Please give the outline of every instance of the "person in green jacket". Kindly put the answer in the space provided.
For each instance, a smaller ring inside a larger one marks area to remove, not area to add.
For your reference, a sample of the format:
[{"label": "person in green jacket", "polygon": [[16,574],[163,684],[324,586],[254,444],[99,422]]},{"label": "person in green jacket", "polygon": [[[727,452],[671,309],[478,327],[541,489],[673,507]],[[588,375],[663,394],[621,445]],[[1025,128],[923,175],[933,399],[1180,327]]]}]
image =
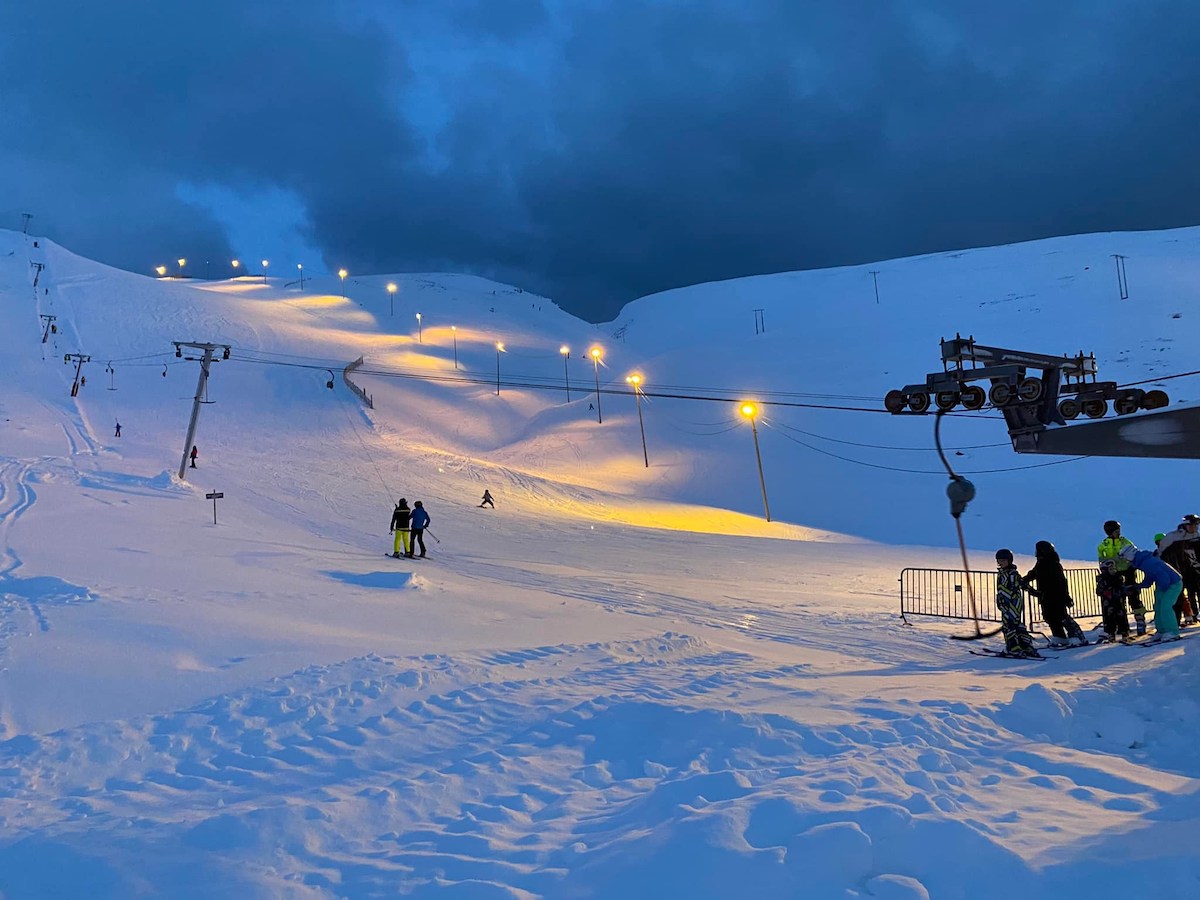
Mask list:
[{"label": "person in green jacket", "polygon": [[1140,599],[1140,591],[1137,587],[1136,573],[1128,561],[1120,555],[1124,547],[1133,546],[1132,542],[1121,535],[1121,524],[1115,520],[1109,520],[1104,523],[1105,538],[1098,546],[1098,560],[1102,562],[1107,559],[1116,560],[1116,570],[1124,579],[1126,595],[1129,600],[1129,606],[1134,615],[1137,636],[1146,635],[1146,609]]}]

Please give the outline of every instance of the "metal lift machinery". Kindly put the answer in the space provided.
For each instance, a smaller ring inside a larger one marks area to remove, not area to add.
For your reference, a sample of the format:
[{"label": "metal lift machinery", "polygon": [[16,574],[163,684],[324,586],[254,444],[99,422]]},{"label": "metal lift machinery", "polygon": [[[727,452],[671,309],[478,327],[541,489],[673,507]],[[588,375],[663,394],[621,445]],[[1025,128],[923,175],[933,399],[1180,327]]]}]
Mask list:
[{"label": "metal lift machinery", "polygon": [[[1098,380],[1095,354],[1048,355],[981,345],[972,338],[957,337],[940,341],[943,370],[926,376],[925,381],[887,392],[883,406],[895,415],[924,415],[933,407],[947,412],[960,405],[967,410],[980,410],[988,403],[1003,414],[1015,452],[1037,454],[1200,459],[1200,407],[1169,409],[1169,399],[1165,391],[1118,387],[1116,382]],[[1081,415],[1093,421],[1067,425]],[[1111,406],[1116,418],[1107,418]]]}]

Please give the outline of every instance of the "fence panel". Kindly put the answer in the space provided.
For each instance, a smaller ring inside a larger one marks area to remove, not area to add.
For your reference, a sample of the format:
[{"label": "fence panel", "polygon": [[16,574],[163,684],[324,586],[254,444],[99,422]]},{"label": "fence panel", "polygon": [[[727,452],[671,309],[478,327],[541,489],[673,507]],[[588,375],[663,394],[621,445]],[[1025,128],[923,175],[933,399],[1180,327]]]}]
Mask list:
[{"label": "fence panel", "polygon": [[350,389],[369,408],[373,409],[373,400],[371,396],[367,394],[365,390],[350,380],[350,373],[364,364],[364,356],[360,357],[345,367],[342,372],[344,382]]},{"label": "fence panel", "polygon": [[[926,616],[951,619],[974,619],[970,606],[966,575],[960,570],[904,568],[900,576],[901,617],[907,622],[907,616]],[[1096,568],[1066,568],[1066,573],[1070,595],[1075,602],[1069,613],[1076,619],[1101,617],[1101,603],[1095,592]],[[995,604],[997,574],[993,571],[972,571],[967,574],[975,594],[978,620],[1000,622],[1000,616]],[[1026,595],[1026,621],[1030,626],[1041,622],[1039,605],[1034,597]],[[1153,612],[1153,588],[1146,588],[1139,595],[1149,617]]]}]

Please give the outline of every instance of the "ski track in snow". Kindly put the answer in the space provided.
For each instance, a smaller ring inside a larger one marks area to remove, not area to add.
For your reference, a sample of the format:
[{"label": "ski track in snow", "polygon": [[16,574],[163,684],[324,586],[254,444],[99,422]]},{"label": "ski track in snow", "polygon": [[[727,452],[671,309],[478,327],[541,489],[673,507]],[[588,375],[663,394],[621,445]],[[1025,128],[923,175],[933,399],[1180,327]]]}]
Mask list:
[{"label": "ski track in snow", "polygon": [[[1009,900],[1013,897],[1200,897],[1200,863],[1192,852],[1200,707],[1181,687],[1200,678],[1200,655],[1190,641],[1155,649],[1088,648],[1039,664],[972,657],[937,628],[897,628],[891,568],[901,551],[791,540],[717,539],[685,519],[641,530],[627,527],[629,505],[653,496],[695,514],[760,508],[743,427],[689,411],[682,428],[668,400],[646,406],[654,471],[641,471],[632,404],[606,393],[601,430],[583,401],[364,377],[379,401],[375,411],[323,386],[325,374],[222,363],[205,414],[197,484],[176,484],[161,459],[177,456],[194,378],[122,375],[128,394],[106,394],[93,363],[85,396],[71,398],[60,351],[87,350],[84,342],[168,354],[170,338],[222,339],[247,352],[375,357],[380,365],[448,372],[447,351],[430,338],[438,318],[461,314],[462,372],[490,376],[493,339],[504,336],[522,366],[559,378],[558,329],[577,346],[602,330],[510,316],[490,284],[447,276],[404,281],[429,311],[423,346],[360,299],[296,298],[270,285],[158,283],[105,270],[53,248],[32,311],[57,314],[61,332],[39,350],[14,342],[0,366],[13,365],[22,419],[0,471],[0,678],[24,665],[56,682],[66,646],[86,655],[89,643],[165,650],[171,666],[96,656],[102,688],[138,695],[147,670],[188,694],[152,691],[123,713],[47,732],[21,731],[0,705],[0,896],[179,897],[766,897]],[[625,312],[631,344],[610,342],[605,388],[625,362],[653,360],[665,379],[711,385],[709,329],[757,369],[750,382],[800,388],[811,371],[844,371],[849,336],[880,354],[840,388],[862,392],[907,381],[931,347],[910,348],[912,312],[891,302],[853,313],[855,269],[692,287],[686,323],[663,297],[641,299]],[[1014,312],[1075,317],[1083,286],[1057,304],[1051,295],[1080,278],[1105,236],[1073,244],[1072,273],[1030,271],[1028,249],[1002,248],[889,263],[889,292],[920,299],[932,288],[942,309],[995,308],[966,322],[1001,345],[1023,340]],[[827,459],[785,457],[764,430],[767,479],[786,514],[897,541],[944,532],[945,512],[904,480],[829,467]],[[63,509],[103,554],[126,550],[93,583],[130,589],[129,604],[93,607],[99,589],[24,566],[63,525]],[[450,563],[382,564],[387,496],[429,500]],[[836,280],[841,286],[750,345],[728,331],[729,296],[763,305]],[[1184,341],[1150,336],[1105,365],[1130,378],[1179,367]],[[974,527],[1006,538],[1017,520],[999,480],[984,480]],[[22,239],[0,232],[22,252],[0,266],[0,291],[29,296]],[[361,655],[385,627],[423,649],[443,641],[462,649]],[[914,422],[888,419],[862,441],[918,444]],[[229,492],[219,530],[197,506],[209,478]],[[119,447],[104,438],[120,401],[140,417]],[[804,371],[777,350],[831,327],[843,337],[804,346]],[[1141,479],[1108,479],[1115,505],[1144,501]],[[844,419],[809,409],[804,426],[841,435]],[[1076,490],[1039,471],[1022,490]],[[470,509],[485,486],[496,494],[504,513]],[[1094,523],[1096,511],[1056,500],[1060,515]],[[261,674],[191,682],[258,661]],[[25,324],[30,310],[7,304],[0,317]],[[867,524],[848,485],[875,504]],[[660,439],[666,425],[699,442]],[[664,332],[682,343],[657,357]],[[550,349],[517,351],[521,337]]]},{"label": "ski track in snow", "polygon": [[[696,638],[669,633],[645,641],[540,647],[463,657],[386,658],[375,655],[308,669],[171,714],[85,726],[0,743],[0,820],[8,833],[29,836],[0,850],[0,873],[30,855],[94,872],[95,898],[178,892],[198,851],[205,853],[206,895],[229,890],[248,896],[294,891],[300,896],[429,896],[455,886],[470,896],[738,896],[750,882],[759,896],[841,897],[848,888],[908,886],[885,897],[1004,897],[1054,875],[1052,864],[1037,874],[1021,857],[1052,857],[1078,840],[1076,822],[1099,834],[1181,814],[1177,777],[1147,793],[1141,766],[1159,761],[1123,745],[1153,746],[1169,725],[1104,714],[1105,689],[1072,699],[1034,684],[997,709],[950,701],[825,700],[804,688],[804,666],[767,668],[744,654],[716,650]],[[971,858],[949,858],[914,876],[913,849],[931,842],[971,847]],[[1008,841],[1032,826],[1045,834],[1037,853]],[[979,874],[1003,866],[1004,882],[990,889]],[[1066,749],[1035,743],[1046,731],[1065,742]],[[1094,897],[1120,896],[1097,882]],[[793,715],[771,711],[785,699]],[[960,822],[924,816],[951,812]],[[1194,878],[1200,862],[1181,863]]]}]

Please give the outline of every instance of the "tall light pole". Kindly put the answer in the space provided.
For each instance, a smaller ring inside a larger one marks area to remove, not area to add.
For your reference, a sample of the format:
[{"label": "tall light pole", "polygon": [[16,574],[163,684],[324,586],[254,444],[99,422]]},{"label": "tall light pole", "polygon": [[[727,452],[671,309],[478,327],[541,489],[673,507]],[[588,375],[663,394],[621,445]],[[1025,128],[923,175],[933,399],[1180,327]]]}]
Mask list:
[{"label": "tall light pole", "polygon": [[602,424],[602,420],[601,403],[598,376],[598,366],[603,354],[602,349],[598,346],[594,346],[589,351],[589,356],[593,359],[595,375],[596,397],[596,405],[598,417],[598,424]]},{"label": "tall light pole", "polygon": [[341,290],[342,298],[345,299],[345,280],[348,274],[347,270],[344,268],[338,269],[338,276],[341,282]]},{"label": "tall light pole", "polygon": [[767,497],[759,444],[757,436],[756,419],[759,413],[758,407],[754,403],[744,402],[739,408],[740,413],[751,422],[757,463],[764,505],[765,518],[769,523],[771,519]]},{"label": "tall light pole", "polygon": [[456,370],[458,369],[457,350],[457,327],[452,325],[451,327],[452,333],[453,343],[454,365]]},{"label": "tall light pole", "polygon": [[418,324],[418,334],[419,342],[423,344],[423,336],[422,315],[419,311],[415,316]]},{"label": "tall light pole", "polygon": [[389,295],[389,301],[390,305],[389,312],[390,316],[394,315],[394,297],[397,291],[397,286],[394,282],[390,282],[386,285],[386,289]]},{"label": "tall light pole", "polygon": [[645,436],[643,415],[640,403],[641,387],[643,380],[642,374],[634,373],[627,377],[626,381],[633,385],[635,392],[643,450],[645,466],[648,468],[648,455]]},{"label": "tall light pole", "polygon": [[502,342],[496,342],[495,346],[496,350],[497,369],[496,392],[498,397],[500,394],[500,354],[506,350]]},{"label": "tall light pole", "polygon": [[179,267],[180,273],[180,277],[183,277],[183,270],[186,263],[186,258],[179,258],[177,261]]},{"label": "tall light pole", "polygon": [[261,260],[263,271],[263,282],[266,283],[267,281],[267,269],[269,265],[269,261],[266,259]]},{"label": "tall light pole", "polygon": [[566,345],[562,345],[559,352],[564,356],[564,379],[566,394],[566,401],[570,402],[569,383],[569,378],[568,363],[570,356],[570,348]]},{"label": "tall light pole", "polygon": [[300,285],[300,290],[303,291],[304,279],[303,268],[302,264],[298,263],[297,268],[299,273]]}]

